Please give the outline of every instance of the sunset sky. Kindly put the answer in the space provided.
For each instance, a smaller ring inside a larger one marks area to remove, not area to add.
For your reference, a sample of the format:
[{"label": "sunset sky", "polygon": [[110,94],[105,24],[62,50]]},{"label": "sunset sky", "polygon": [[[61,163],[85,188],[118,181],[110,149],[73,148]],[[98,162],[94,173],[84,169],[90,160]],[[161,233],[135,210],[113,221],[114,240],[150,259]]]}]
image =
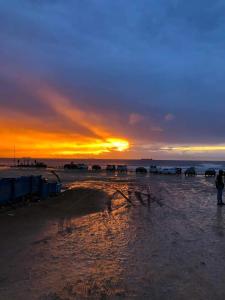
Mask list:
[{"label": "sunset sky", "polygon": [[0,157],[13,157],[14,145],[17,157],[28,156],[32,157],[107,158],[145,158],[168,159],[225,159],[225,34],[225,1],[221,0],[138,0],[66,0],[19,0],[0,0],[0,135]]}]

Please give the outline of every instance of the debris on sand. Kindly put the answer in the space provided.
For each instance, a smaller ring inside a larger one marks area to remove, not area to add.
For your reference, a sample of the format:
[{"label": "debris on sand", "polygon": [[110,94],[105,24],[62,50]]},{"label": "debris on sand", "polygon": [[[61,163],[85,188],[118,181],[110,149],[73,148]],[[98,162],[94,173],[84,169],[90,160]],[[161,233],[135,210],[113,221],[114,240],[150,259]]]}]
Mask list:
[{"label": "debris on sand", "polygon": [[107,204],[108,208],[108,212],[112,210],[112,199],[118,194],[120,194],[131,206],[135,207],[137,205],[132,200],[132,196],[134,195],[136,199],[142,206],[148,206],[148,207],[154,202],[160,206],[161,208],[163,205],[163,203],[156,197],[150,192],[150,187],[148,186],[142,190],[147,190],[147,192],[144,192],[137,190],[137,188],[133,190],[128,190],[128,196],[126,196],[124,192],[122,190],[116,189],[115,193],[109,197],[109,200]]}]

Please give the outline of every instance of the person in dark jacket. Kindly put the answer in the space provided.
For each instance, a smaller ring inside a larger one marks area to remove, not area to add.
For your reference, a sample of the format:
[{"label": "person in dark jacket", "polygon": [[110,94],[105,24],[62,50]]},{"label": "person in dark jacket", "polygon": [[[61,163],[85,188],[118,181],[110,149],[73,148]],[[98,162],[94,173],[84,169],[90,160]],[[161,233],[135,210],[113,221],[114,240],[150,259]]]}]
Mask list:
[{"label": "person in dark jacket", "polygon": [[224,205],[225,203],[223,203],[222,198],[224,186],[223,175],[223,170],[219,170],[219,174],[217,175],[216,180],[217,196],[217,205]]}]

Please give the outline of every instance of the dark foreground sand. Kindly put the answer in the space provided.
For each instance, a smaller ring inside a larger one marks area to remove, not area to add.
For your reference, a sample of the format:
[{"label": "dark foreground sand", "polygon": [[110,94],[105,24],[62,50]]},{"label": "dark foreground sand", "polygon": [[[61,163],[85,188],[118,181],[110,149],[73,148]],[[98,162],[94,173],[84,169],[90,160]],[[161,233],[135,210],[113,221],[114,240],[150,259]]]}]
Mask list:
[{"label": "dark foreground sand", "polygon": [[[93,178],[78,180],[74,183],[74,190],[70,190],[56,198],[0,214],[0,300],[35,299],[41,300],[102,299],[208,299],[225,300],[225,207],[216,207],[214,180],[202,177],[192,178],[161,176],[134,177],[128,176],[111,177],[105,178]],[[127,196],[129,191],[145,191],[150,187],[152,194],[162,203],[161,207],[155,202],[148,208],[146,200],[142,205],[133,194],[132,199],[135,206],[129,206],[124,198],[119,195],[114,198],[111,213],[106,210],[106,203],[116,189],[121,189]]]},{"label": "dark foreground sand", "polygon": [[[71,233],[73,229],[71,223],[71,219],[104,210],[106,207],[107,195],[100,190],[79,188],[68,190],[56,197],[50,198],[45,201],[35,203],[31,203],[22,207],[18,207],[15,209],[5,208],[0,211],[0,237],[1,241],[0,252],[0,299],[25,299],[26,295],[17,290],[21,283],[29,290],[29,282],[33,280],[32,270],[30,268],[32,265],[32,253],[35,247],[43,244],[47,244],[52,237],[51,235],[62,235]],[[36,295],[31,292],[28,299],[36,299]]]}]

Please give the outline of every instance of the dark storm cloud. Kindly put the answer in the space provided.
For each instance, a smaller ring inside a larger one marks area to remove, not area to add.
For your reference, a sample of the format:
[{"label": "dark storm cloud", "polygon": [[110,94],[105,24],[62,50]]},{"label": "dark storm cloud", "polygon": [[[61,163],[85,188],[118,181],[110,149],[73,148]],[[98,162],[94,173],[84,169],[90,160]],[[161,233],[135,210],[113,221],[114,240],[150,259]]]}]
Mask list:
[{"label": "dark storm cloud", "polygon": [[[18,79],[25,76],[29,86],[29,79],[50,84],[71,99],[77,107],[107,116],[105,122],[112,123],[115,129],[130,137],[168,143],[225,143],[224,129],[225,125],[224,113],[225,109],[225,62],[224,58],[225,42],[224,38],[225,26],[224,12],[225,8],[224,1],[201,0],[197,1],[189,0],[129,1],[86,0],[78,1],[6,1],[0,0],[0,36],[1,40],[0,57],[0,82],[1,92],[0,103],[4,106],[10,106],[14,109],[43,114],[54,114],[51,110],[37,99]],[[138,122],[129,123],[129,118],[133,113],[142,116]],[[175,115],[171,120],[164,120],[167,114]]]}]

